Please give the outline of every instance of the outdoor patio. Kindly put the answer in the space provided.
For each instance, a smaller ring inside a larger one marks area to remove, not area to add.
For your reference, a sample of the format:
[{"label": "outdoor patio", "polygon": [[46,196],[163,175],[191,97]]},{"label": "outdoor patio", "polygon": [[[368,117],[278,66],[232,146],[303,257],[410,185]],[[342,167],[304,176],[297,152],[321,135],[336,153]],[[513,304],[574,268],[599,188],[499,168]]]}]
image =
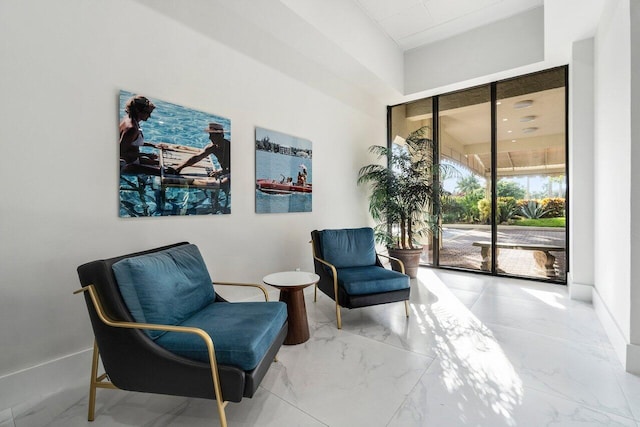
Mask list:
[{"label": "outdoor patio", "polygon": [[[440,249],[440,266],[455,267],[477,270],[481,270],[482,259],[479,247],[471,245],[477,241],[491,241],[491,231],[489,226],[456,224],[445,224],[442,229],[443,235],[443,243]],[[498,226],[498,242],[511,242],[523,244],[538,244],[565,247],[565,228],[557,228],[525,227],[519,226],[502,226]],[[517,249],[500,249],[498,257],[499,271],[506,274],[537,278],[548,279],[545,271],[540,269],[534,258],[534,251]],[[566,251],[552,251],[551,254],[556,257],[555,269],[557,277],[551,280],[566,281]],[[423,258],[423,262],[429,261]]]}]

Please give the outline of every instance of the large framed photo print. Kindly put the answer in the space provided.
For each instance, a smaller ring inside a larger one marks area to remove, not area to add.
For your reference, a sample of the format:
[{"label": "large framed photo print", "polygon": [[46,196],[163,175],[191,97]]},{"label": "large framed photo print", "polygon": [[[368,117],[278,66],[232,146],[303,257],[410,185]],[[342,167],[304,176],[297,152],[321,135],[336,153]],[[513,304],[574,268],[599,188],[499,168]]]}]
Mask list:
[{"label": "large framed photo print", "polygon": [[229,214],[231,210],[231,136],[229,119],[146,96],[125,91],[119,91],[119,166],[120,170],[119,191],[119,217],[138,217],[184,215]]},{"label": "large framed photo print", "polygon": [[257,127],[255,132],[256,162],[256,213],[272,213],[311,212],[313,191],[312,144],[310,140],[275,131]]}]

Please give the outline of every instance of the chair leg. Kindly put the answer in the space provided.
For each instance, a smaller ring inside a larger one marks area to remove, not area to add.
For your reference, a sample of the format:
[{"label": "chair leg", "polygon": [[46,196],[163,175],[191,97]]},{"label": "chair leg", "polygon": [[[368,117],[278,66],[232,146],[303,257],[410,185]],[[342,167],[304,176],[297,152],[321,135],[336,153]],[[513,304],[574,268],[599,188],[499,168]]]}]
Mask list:
[{"label": "chair leg", "polygon": [[94,421],[95,417],[95,412],[96,392],[98,380],[97,376],[98,369],[99,355],[99,351],[97,345],[94,339],[93,355],[92,357],[91,376],[90,387],[88,409],[88,421]]},{"label": "chair leg", "polygon": [[94,346],[92,358],[92,362],[88,408],[88,421],[94,421],[95,416],[96,388],[118,389],[110,380],[105,372],[98,376],[99,358],[100,355],[96,340],[94,340]]},{"label": "chair leg", "polygon": [[225,410],[226,407],[228,402],[226,401],[222,403],[218,402],[218,408],[219,416],[221,427],[227,427],[226,413]]},{"label": "chair leg", "polygon": [[317,283],[314,287],[314,303],[317,302]]},{"label": "chair leg", "polygon": [[338,303],[336,301],[336,310],[337,324],[337,328],[340,329],[342,328],[341,318],[340,307]]},{"label": "chair leg", "polygon": [[409,304],[407,300],[405,300],[404,302],[405,304],[405,308],[406,316],[408,319],[409,315]]}]

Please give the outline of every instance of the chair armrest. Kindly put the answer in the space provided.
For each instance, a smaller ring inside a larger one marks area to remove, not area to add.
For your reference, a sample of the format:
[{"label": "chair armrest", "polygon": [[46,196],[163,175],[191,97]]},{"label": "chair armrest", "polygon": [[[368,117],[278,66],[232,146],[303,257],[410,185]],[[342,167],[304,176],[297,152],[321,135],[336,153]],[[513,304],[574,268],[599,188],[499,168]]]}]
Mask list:
[{"label": "chair armrest", "polygon": [[336,267],[332,264],[318,257],[314,254],[313,256],[314,260],[315,260],[326,266],[330,268],[332,272],[333,281],[334,285],[334,295],[337,302],[338,294],[338,287],[337,272]]},{"label": "chair armrest", "polygon": [[[76,294],[83,292],[89,292],[90,296],[100,320],[108,326],[129,329],[160,330],[170,332],[192,333],[198,335],[204,340],[208,347],[210,343],[213,351],[213,342],[209,334],[200,328],[179,326],[174,325],[154,324],[134,322],[119,321],[111,319],[104,311],[102,304],[95,290],[94,285],[89,285],[73,292]],[[212,354],[215,360],[215,353]]]},{"label": "chair armrest", "polygon": [[332,270],[334,277],[336,277],[337,271],[336,272],[336,267],[330,263],[318,257],[316,254],[315,248],[313,240],[309,241],[309,242],[312,246],[312,253],[314,260],[315,260],[327,266]]},{"label": "chair armrest", "polygon": [[405,268],[403,263],[400,259],[386,255],[380,254],[376,254],[380,257],[382,257],[390,260],[390,263],[393,270],[405,274]]},{"label": "chair armrest", "polygon": [[312,246],[312,253],[314,260],[330,268],[332,273],[333,280],[334,294],[334,298],[337,305],[338,303],[338,283],[337,272],[336,267],[332,264],[318,257],[315,250],[315,246],[313,239],[309,242]]},{"label": "chair armrest", "polygon": [[197,335],[204,340],[207,347],[216,399],[220,404],[227,405],[223,400],[219,379],[218,370],[213,341],[208,333],[199,328],[170,325],[154,324],[132,322],[118,321],[109,318],[104,311],[102,304],[95,290],[95,286],[91,284],[73,292],[75,294],[88,292],[92,301],[97,314],[101,321],[105,324],[112,327],[129,329],[160,330],[170,332],[190,333]]},{"label": "chair armrest", "polygon": [[327,266],[335,273],[336,271],[336,267],[332,264],[314,255],[313,257],[314,259],[315,260]]},{"label": "chair armrest", "polygon": [[265,301],[269,301],[268,294],[266,288],[263,286],[258,284],[246,283],[221,282],[213,282],[214,285],[234,286],[247,287],[252,287],[260,289],[264,295],[265,299]]}]

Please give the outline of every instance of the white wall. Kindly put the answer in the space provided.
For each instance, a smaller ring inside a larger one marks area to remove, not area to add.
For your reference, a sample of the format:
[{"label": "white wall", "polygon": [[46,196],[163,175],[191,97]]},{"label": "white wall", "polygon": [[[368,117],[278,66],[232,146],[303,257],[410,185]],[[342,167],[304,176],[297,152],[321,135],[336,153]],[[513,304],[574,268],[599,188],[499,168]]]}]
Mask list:
[{"label": "white wall", "polygon": [[631,103],[630,107],[631,121],[631,150],[630,157],[631,165],[630,184],[631,202],[630,213],[631,217],[630,222],[630,261],[631,274],[630,293],[631,318],[630,325],[630,344],[636,348],[629,353],[633,355],[636,371],[640,373],[640,309],[640,265],[637,261],[640,257],[640,3],[633,0],[630,4],[630,27],[631,89],[630,93]]},{"label": "white wall", "polygon": [[544,52],[544,8],[537,8],[529,11],[467,32],[456,36],[405,52],[405,94],[423,91],[477,78],[543,61],[545,57]]},{"label": "white wall", "polygon": [[[308,233],[315,228],[357,226],[369,222],[365,194],[356,185],[357,169],[368,162],[367,146],[385,143],[385,109],[384,103],[348,104],[307,84],[309,76],[297,78],[268,66],[139,2],[123,0],[67,0],[63,1],[3,0],[0,4],[0,94],[0,139],[2,146],[0,173],[3,183],[0,211],[0,410],[13,403],[5,399],[21,399],[11,390],[2,390],[18,371],[87,349],[93,342],[83,298],[71,294],[79,285],[75,270],[80,263],[183,240],[198,244],[215,279],[258,282],[266,273],[298,267],[312,269]],[[232,214],[218,216],[118,219],[118,91],[122,88],[232,119]],[[313,142],[314,192],[312,213],[258,215],[254,213],[254,126],[260,126],[307,138]],[[244,45],[258,44],[266,55],[280,53],[266,40],[243,40]],[[237,16],[218,16],[231,30]],[[237,40],[249,36],[233,32],[228,38]],[[86,383],[88,377],[69,379]]]},{"label": "white wall", "polygon": [[[389,98],[399,98],[401,94],[396,77],[400,72],[402,65],[391,58],[385,63],[379,49],[385,47],[384,51],[391,55],[395,54],[387,44],[381,45],[380,38],[371,37],[372,28],[357,25],[358,41],[344,41],[351,35],[343,25],[332,25],[336,21],[311,16],[318,4],[313,3],[313,8],[303,2],[286,3],[281,0],[189,0],[187,8],[182,2],[163,0],[133,0],[157,11],[208,37],[220,42],[322,92],[358,109],[369,110],[372,105],[385,105]],[[345,13],[349,2],[336,1],[330,4]],[[352,56],[356,49],[376,54]],[[327,36],[337,28],[341,29],[332,39]],[[321,8],[327,8],[327,3],[322,1]],[[340,13],[341,19],[345,19],[344,13]],[[338,35],[344,37],[340,41]]]},{"label": "white wall", "polygon": [[[630,101],[630,41],[629,0],[609,0],[595,37],[595,86],[594,195],[594,233],[595,261],[594,280],[597,294],[593,297],[602,318],[608,317],[608,333],[614,343],[623,340],[630,343],[630,273],[631,269],[630,246],[630,174],[631,122]],[[626,361],[624,346],[614,345],[621,360]]]},{"label": "white wall", "polygon": [[403,52],[391,38],[380,31],[376,24],[352,1],[338,0],[280,0],[320,31],[323,35],[346,51],[352,57],[356,59],[393,88],[401,93],[404,85],[403,60]]},{"label": "white wall", "polygon": [[593,195],[594,181],[593,177],[594,161],[594,39],[590,38],[573,44],[572,59],[569,69],[569,144],[568,163],[570,189],[569,202],[569,245],[570,249],[568,283],[572,298],[591,301],[594,280],[594,200]]}]

